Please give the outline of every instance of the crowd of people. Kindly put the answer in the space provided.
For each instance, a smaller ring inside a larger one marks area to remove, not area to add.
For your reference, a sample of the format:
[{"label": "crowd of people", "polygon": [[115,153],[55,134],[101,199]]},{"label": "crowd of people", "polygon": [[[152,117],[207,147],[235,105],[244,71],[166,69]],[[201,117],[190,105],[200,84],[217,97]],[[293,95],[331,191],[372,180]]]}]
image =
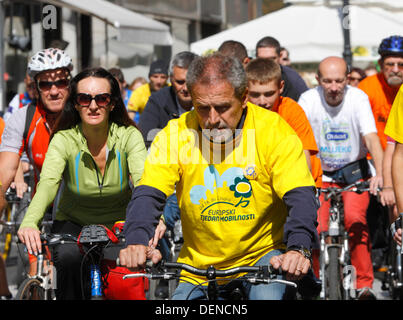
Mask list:
[{"label": "crowd of people", "polygon": [[[319,234],[328,230],[329,204],[320,193],[321,188],[346,185],[357,180],[369,180],[370,192],[344,194],[343,199],[345,211],[345,226],[349,236],[352,264],[357,270],[357,298],[361,300],[377,299],[373,291],[374,269],[371,253],[371,231],[366,214],[372,207],[387,216],[394,240],[401,246],[401,228],[397,223],[403,209],[403,135],[401,123],[403,115],[403,36],[393,36],[383,39],[379,47],[378,71],[351,68],[341,57],[326,57],[319,63],[316,76],[317,86],[310,89],[298,72],[292,68],[289,51],[275,38],[267,36],[256,43],[256,57],[250,57],[244,45],[236,40],[226,41],[213,53],[202,57],[187,51],[176,54],[169,63],[158,59],[150,65],[149,79],[135,78],[129,86],[120,69],[90,68],[72,76],[73,62],[64,51],[54,48],[40,50],[29,60],[25,82],[27,93],[16,96],[5,114],[0,149],[0,210],[6,206],[4,192],[14,183],[24,193],[22,173],[32,168],[35,175],[34,195],[17,234],[26,247],[31,261],[30,274],[35,274],[35,256],[41,251],[40,226],[42,220],[52,220],[51,232],[78,235],[84,225],[99,224],[111,229],[116,221],[124,220],[125,247],[116,254],[122,266],[132,270],[143,269],[147,258],[155,262],[170,258],[164,243],[166,228],[173,229],[176,221],[181,220],[184,241],[177,260],[203,270],[213,264],[218,270],[245,265],[270,265],[284,272],[278,277],[298,282],[307,276],[318,277]],[[56,299],[82,299],[83,295],[81,272],[82,254],[76,245],[55,247],[51,257],[57,269]],[[283,283],[251,285],[245,282],[243,286],[248,299],[287,299],[296,294]],[[184,272],[187,282],[179,282],[172,299],[201,298],[205,293],[197,284],[207,279]],[[0,296],[10,298],[3,260],[0,260]],[[160,297],[167,297],[163,289]]]}]

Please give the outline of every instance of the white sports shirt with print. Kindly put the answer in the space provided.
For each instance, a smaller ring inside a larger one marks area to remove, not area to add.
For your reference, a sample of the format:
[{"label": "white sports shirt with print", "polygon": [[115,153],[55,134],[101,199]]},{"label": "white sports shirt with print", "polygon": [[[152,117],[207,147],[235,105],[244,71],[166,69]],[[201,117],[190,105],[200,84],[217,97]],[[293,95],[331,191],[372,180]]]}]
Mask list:
[{"label": "white sports shirt with print", "polygon": [[[303,93],[298,102],[305,112],[312,127],[319,150],[318,156],[320,157],[323,171],[334,171],[352,162],[366,157],[368,150],[365,145],[363,137],[368,134],[373,132],[377,132],[374,118],[369,101],[368,96],[361,90],[353,87],[347,86],[345,90],[345,95],[341,104],[335,107],[329,106],[325,100],[322,87],[318,86]],[[329,177],[323,174],[323,181],[332,181]]]}]

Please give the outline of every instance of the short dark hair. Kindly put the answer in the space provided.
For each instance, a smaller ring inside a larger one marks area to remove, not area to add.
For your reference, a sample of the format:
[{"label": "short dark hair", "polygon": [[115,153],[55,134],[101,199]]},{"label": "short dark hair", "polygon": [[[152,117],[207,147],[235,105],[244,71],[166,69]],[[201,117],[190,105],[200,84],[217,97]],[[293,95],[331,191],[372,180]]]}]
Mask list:
[{"label": "short dark hair", "polygon": [[364,70],[360,68],[356,67],[352,67],[349,71],[349,74],[353,72],[357,72],[356,73],[360,74],[361,78],[363,79],[361,79],[362,81],[365,77],[366,79],[366,74]]},{"label": "short dark hair", "polygon": [[102,68],[98,67],[99,68],[92,68],[84,70],[76,75],[70,82],[70,93],[65,105],[55,125],[55,129],[52,135],[52,138],[56,132],[63,130],[71,129],[81,122],[81,119],[79,114],[75,107],[76,104],[77,90],[78,83],[82,80],[90,77],[101,78],[108,80],[111,92],[111,102],[115,105],[109,116],[109,121],[121,126],[129,127],[130,126],[136,126],[129,116],[122,98],[119,83],[111,73]]},{"label": "short dark hair", "polygon": [[233,57],[237,59],[242,63],[243,63],[244,59],[248,57],[247,50],[245,46],[240,42],[232,40],[227,40],[222,43],[218,49],[218,51],[225,55]]},{"label": "short dark hair", "polygon": [[280,55],[281,49],[281,48],[280,44],[278,40],[270,36],[266,36],[258,41],[256,45],[256,53],[257,55],[258,48],[267,48],[265,47],[271,48],[275,48],[277,54]]}]

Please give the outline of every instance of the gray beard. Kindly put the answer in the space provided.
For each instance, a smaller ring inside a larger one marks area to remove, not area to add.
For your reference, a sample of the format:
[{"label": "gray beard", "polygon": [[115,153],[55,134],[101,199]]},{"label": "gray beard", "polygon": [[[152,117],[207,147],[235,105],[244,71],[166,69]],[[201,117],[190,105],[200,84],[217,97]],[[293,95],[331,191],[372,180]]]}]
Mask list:
[{"label": "gray beard", "polygon": [[392,76],[387,79],[387,82],[389,86],[399,86],[403,83],[403,79],[400,77],[396,76]]}]

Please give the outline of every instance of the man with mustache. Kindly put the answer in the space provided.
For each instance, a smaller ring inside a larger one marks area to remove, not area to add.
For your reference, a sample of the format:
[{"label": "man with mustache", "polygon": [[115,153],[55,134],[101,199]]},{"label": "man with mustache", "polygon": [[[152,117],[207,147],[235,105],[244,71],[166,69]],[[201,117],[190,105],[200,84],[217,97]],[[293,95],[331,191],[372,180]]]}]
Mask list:
[{"label": "man with mustache", "polygon": [[403,36],[392,36],[382,40],[378,50],[380,57],[378,61],[381,68],[381,71],[374,75],[367,77],[361,81],[358,87],[368,95],[369,99],[376,123],[378,135],[380,138],[383,149],[385,149],[387,143],[387,139],[384,130],[393,102],[398,91],[403,82]]},{"label": "man with mustache", "polygon": [[392,156],[395,146],[394,141],[388,141],[386,134],[384,132],[391,108],[399,89],[403,82],[403,37],[398,35],[393,35],[382,40],[378,50],[380,57],[378,63],[381,69],[380,72],[368,77],[361,81],[358,87],[368,95],[371,106],[374,116],[378,133],[385,155],[383,168],[384,188],[380,194],[382,205],[380,205],[375,197],[371,197],[370,205],[368,211],[368,216],[373,244],[374,249],[373,251],[374,267],[377,269],[383,266],[388,245],[386,230],[389,221],[391,223],[397,218],[398,214],[392,179],[391,168]]},{"label": "man with mustache", "polygon": [[[319,150],[319,156],[323,170],[322,183],[323,188],[335,186],[340,188],[356,181],[369,178],[368,164],[366,157],[368,150],[373,158],[376,174],[370,180],[370,189],[372,194],[376,194],[377,187],[382,187],[382,160],[383,154],[367,95],[358,89],[347,85],[348,68],[346,63],[341,57],[328,57],[320,62],[317,75],[318,87],[309,90],[302,94],[298,102],[305,112],[312,127]],[[375,296],[372,291],[372,283],[374,278],[370,252],[370,242],[368,226],[366,219],[366,212],[369,202],[369,196],[368,192],[357,194],[353,192],[346,192],[343,196],[345,212],[345,226],[349,235],[351,250],[351,261],[357,272],[358,299],[374,299]],[[319,221],[318,232],[324,232],[328,230],[329,211],[330,201],[324,201],[323,193],[320,197],[321,206],[318,213]],[[354,177],[348,176],[352,181],[347,180],[345,172],[349,169],[358,174]]]},{"label": "man with mustache", "polygon": [[[160,217],[165,199],[176,189],[181,216],[184,242],[177,261],[204,269],[213,264],[218,270],[245,265],[267,265],[271,263],[277,270],[280,266],[288,279],[297,280],[306,275],[310,266],[310,251],[313,242],[317,241],[315,184],[309,170],[300,139],[287,123],[278,114],[248,103],[247,77],[242,64],[235,58],[216,53],[208,56],[196,57],[189,67],[186,78],[186,85],[191,95],[194,109],[171,121],[155,138],[145,165],[145,170],[128,206],[124,231],[127,247],[120,252],[120,263],[131,268],[143,267],[147,254],[155,263],[158,258],[147,247]],[[267,285],[256,285],[246,288],[248,299],[285,299],[287,294],[284,284],[272,283]],[[197,284],[207,279],[182,272],[188,281],[181,282],[173,295],[173,299],[185,299],[190,293],[190,299],[204,298],[204,292]]]}]

